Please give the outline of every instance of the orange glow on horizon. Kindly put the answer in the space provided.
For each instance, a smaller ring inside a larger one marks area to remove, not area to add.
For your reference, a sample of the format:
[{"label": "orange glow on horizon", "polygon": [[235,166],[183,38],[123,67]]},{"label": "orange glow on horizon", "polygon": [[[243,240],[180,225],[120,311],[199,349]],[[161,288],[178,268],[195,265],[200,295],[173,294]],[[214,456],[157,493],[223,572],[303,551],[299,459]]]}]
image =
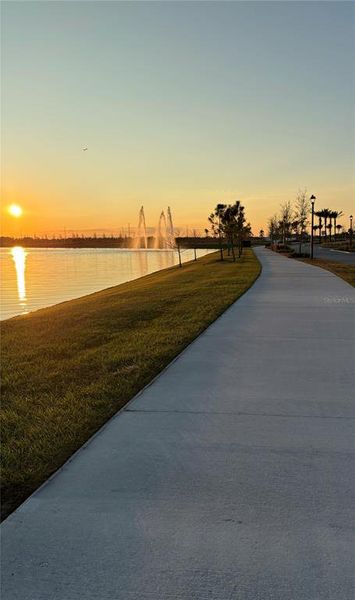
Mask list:
[{"label": "orange glow on horizon", "polygon": [[[183,235],[196,229],[199,235],[205,236],[204,229],[209,228],[208,217],[218,202],[230,203],[239,198],[245,207],[247,221],[251,223],[253,232],[256,236],[261,228],[267,234],[267,224],[269,217],[278,212],[281,203],[288,197],[293,203],[297,192],[297,185],[274,190],[270,189],[261,190],[260,187],[242,189],[237,191],[220,189],[168,189],[160,190],[158,184],[150,189],[119,190],[101,189],[95,196],[94,192],[81,189],[75,190],[75,195],[71,195],[59,185],[52,188],[42,185],[18,183],[17,179],[3,191],[3,212],[1,235],[20,239],[25,236],[66,235],[77,234],[90,236],[93,232],[117,235],[127,235],[137,229],[140,205],[144,205],[146,223],[150,233],[157,227],[160,213],[169,205],[172,211],[174,227]],[[351,189],[347,186],[341,188],[342,200],[335,203],[334,198],[340,197],[340,192],[335,187],[315,185],[320,203],[331,206],[338,210],[342,209],[345,215],[340,222],[346,224],[346,214],[352,212]],[[21,206],[15,199],[26,197],[26,207]]]}]

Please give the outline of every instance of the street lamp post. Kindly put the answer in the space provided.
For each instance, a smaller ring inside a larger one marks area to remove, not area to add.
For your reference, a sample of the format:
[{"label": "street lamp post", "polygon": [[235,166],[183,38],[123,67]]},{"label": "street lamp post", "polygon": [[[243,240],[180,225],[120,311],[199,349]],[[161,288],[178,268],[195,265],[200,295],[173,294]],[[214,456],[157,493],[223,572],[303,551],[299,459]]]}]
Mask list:
[{"label": "street lamp post", "polygon": [[349,238],[349,242],[350,248],[352,248],[353,232],[353,215],[350,215],[350,221]]},{"label": "street lamp post", "polygon": [[316,198],[313,194],[310,198],[311,204],[311,237],[310,254],[310,258],[313,259],[313,255],[314,237],[314,205]]}]

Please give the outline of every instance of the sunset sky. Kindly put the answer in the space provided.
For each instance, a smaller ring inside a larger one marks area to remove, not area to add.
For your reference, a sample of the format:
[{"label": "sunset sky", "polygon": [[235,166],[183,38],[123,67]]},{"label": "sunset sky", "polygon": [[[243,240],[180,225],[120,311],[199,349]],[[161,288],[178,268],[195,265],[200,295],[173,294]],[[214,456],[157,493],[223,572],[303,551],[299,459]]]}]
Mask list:
[{"label": "sunset sky", "polygon": [[42,232],[67,229],[113,229],[137,225],[139,207],[144,204],[148,225],[156,224],[161,209],[171,205],[176,226],[206,227],[206,217],[217,202],[243,201],[255,234],[284,199],[294,200],[299,186],[316,195],[318,206],[344,211],[348,225],[348,215],[355,210],[355,4],[351,2],[2,2],[3,206],[18,202],[25,212],[20,219],[3,215],[3,234]]}]

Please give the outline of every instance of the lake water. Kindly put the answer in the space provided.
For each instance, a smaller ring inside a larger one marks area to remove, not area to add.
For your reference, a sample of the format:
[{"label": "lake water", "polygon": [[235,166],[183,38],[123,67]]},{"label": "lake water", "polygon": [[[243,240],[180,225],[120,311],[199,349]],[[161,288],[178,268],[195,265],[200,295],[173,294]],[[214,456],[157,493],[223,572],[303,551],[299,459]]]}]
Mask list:
[{"label": "lake water", "polygon": [[[0,319],[5,319],[64,301],[79,297],[108,287],[116,285],[177,264],[178,260],[178,252],[171,250],[133,250],[111,249],[54,249],[14,247],[16,248],[0,248],[1,288],[1,302]],[[194,259],[194,250],[183,250],[181,259],[185,262]],[[197,250],[197,257],[207,254],[210,250]]]}]

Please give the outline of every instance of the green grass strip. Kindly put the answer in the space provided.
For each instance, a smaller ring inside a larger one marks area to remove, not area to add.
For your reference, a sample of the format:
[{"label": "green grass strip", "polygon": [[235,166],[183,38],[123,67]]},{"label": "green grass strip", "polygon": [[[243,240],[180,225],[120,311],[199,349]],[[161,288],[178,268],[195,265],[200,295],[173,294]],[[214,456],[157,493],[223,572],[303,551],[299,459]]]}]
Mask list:
[{"label": "green grass strip", "polygon": [[175,267],[87,296],[2,322],[2,514],[7,515],[69,458],[90,436],[147,384],[181,351],[231,304],[251,286],[260,272],[260,265],[252,251],[247,249],[244,256],[236,263],[229,261],[220,262],[218,252],[184,265],[182,269]]}]

